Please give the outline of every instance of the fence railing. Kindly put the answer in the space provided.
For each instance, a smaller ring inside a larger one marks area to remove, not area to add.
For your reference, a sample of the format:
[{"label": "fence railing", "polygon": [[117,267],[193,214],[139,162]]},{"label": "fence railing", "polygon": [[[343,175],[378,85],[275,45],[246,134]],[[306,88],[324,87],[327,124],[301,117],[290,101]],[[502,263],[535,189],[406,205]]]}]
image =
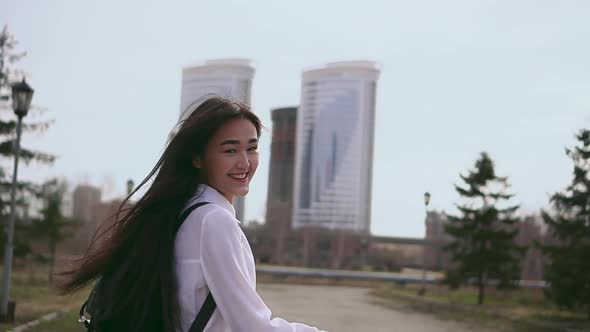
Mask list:
[{"label": "fence railing", "polygon": [[[258,266],[256,269],[257,273],[285,277],[291,276],[345,279],[386,281],[402,284],[423,283],[421,275],[413,275],[400,273],[386,272],[349,271],[345,270],[315,269],[317,268],[303,268],[276,266]],[[547,287],[546,281],[526,280],[519,280],[517,285],[527,288],[543,288]],[[434,276],[427,274],[424,281],[429,284],[442,284],[444,280],[439,276]],[[493,279],[489,284],[494,285]]]}]

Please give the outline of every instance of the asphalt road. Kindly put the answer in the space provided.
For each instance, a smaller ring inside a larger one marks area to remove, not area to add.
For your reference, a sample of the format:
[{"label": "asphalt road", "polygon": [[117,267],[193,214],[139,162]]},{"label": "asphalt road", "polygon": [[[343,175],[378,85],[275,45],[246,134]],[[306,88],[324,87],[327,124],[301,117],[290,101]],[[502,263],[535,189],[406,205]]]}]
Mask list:
[{"label": "asphalt road", "polygon": [[403,332],[447,332],[488,331],[465,326],[458,322],[445,321],[439,320],[429,315],[404,310],[400,311],[376,304],[377,299],[369,294],[369,289],[337,286],[315,286],[268,284],[258,284],[258,292],[272,311],[274,317],[280,317],[293,322],[302,322],[330,332]]}]

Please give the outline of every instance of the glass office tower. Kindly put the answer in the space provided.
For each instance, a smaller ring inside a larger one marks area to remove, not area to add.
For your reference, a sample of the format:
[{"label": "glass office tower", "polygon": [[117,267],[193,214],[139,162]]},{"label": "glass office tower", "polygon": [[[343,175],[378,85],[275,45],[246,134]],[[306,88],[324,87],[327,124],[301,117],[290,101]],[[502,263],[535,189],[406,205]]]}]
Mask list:
[{"label": "glass office tower", "polygon": [[304,71],[303,76],[301,101],[297,124],[295,176],[293,216],[293,227],[298,228],[306,225],[337,229],[350,230],[361,233],[370,233],[371,184],[372,180],[374,128],[376,100],[376,85],[380,73],[376,63],[368,61],[353,61],[332,63]]}]

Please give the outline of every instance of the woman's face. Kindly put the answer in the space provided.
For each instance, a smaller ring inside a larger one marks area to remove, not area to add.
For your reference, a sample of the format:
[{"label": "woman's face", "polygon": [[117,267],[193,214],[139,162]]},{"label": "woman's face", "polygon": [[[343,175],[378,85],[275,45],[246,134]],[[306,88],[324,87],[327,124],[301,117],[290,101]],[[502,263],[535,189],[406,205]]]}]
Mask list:
[{"label": "woman's face", "polygon": [[258,150],[258,136],[255,126],[248,119],[234,119],[223,125],[215,134],[209,142],[206,148],[204,156],[198,156],[193,159],[193,165],[197,168],[202,170],[205,178],[203,179],[206,184],[214,188],[226,197],[231,203],[234,196],[243,196],[247,194],[249,190],[249,184],[257,168],[259,159]]}]

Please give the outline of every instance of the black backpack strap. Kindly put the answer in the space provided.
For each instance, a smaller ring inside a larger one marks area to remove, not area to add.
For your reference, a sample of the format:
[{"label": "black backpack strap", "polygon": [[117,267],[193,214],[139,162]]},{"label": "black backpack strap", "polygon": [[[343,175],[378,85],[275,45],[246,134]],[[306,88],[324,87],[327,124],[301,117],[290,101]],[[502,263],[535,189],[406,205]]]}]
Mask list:
[{"label": "black backpack strap", "polygon": [[78,322],[83,324],[87,329],[87,331],[91,331],[90,321],[91,320],[87,318],[86,315],[85,311],[89,300],[86,300],[81,307],[79,311],[79,318]]},{"label": "black backpack strap", "polygon": [[176,228],[175,230],[177,231],[185,220],[193,211],[199,207],[209,204],[209,202],[200,202],[195,204],[194,204],[189,207],[185,210],[183,212],[179,218],[178,217]]},{"label": "black backpack strap", "polygon": [[[90,332],[96,331],[96,324],[92,324],[92,317],[96,314],[97,291],[101,286],[103,282],[101,277],[96,282],[89,295],[86,301],[84,302],[79,311],[79,318],[78,322],[83,324],[86,328]],[[89,319],[88,314],[91,314]]]},{"label": "black backpack strap", "polygon": [[[213,313],[216,308],[216,303],[210,291],[203,305],[198,313],[189,330],[189,332],[202,332],[210,319]],[[178,230],[181,225],[184,221],[190,214],[193,211],[197,208],[204,205],[208,204],[208,202],[201,202],[193,205],[188,208],[184,211],[179,219],[178,218],[179,222],[176,229]]]},{"label": "black backpack strap", "polygon": [[213,313],[216,307],[216,303],[210,291],[205,301],[198,314],[196,318],[193,322],[188,332],[202,332],[207,324]]}]

